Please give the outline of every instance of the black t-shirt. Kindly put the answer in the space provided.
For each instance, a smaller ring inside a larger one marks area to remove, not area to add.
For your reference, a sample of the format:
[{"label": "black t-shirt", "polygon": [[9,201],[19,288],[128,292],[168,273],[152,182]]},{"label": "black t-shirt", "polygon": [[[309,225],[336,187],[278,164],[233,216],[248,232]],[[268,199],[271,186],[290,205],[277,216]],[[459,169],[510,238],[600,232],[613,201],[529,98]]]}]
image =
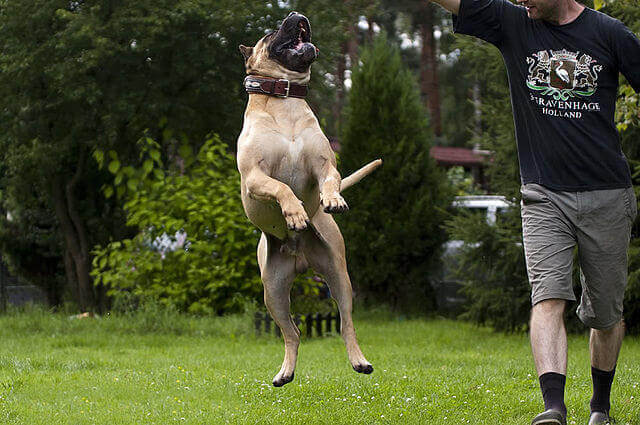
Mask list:
[{"label": "black t-shirt", "polygon": [[454,32],[480,37],[500,48],[507,68],[516,132],[522,182],[540,184],[554,190],[580,191],[631,187],[631,179],[629,167],[620,146],[619,136],[614,121],[615,106],[620,71],[626,77],[636,92],[640,92],[640,42],[631,31],[619,21],[587,7],[574,21],[565,25],[554,25],[545,21],[529,19],[525,8],[513,4],[507,0],[462,0],[458,16],[454,16]]}]

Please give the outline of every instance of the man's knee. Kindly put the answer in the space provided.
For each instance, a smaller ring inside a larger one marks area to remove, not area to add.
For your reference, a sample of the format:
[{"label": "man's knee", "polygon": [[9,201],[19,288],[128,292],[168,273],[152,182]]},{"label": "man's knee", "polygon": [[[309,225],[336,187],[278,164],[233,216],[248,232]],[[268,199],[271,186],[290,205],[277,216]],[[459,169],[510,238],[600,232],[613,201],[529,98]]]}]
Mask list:
[{"label": "man's knee", "polygon": [[558,314],[563,314],[566,306],[566,300],[562,299],[548,299],[539,302],[532,307],[532,312],[539,312],[551,314],[555,313]]},{"label": "man's knee", "polygon": [[600,327],[590,326],[592,333],[601,334],[605,336],[616,333],[625,331],[626,327],[624,320],[620,320],[612,325],[605,325],[605,327]]},{"label": "man's knee", "polygon": [[566,301],[562,299],[548,299],[539,302],[532,307],[531,314],[531,320],[534,321],[540,317],[551,318],[562,318],[565,310],[566,305]]}]

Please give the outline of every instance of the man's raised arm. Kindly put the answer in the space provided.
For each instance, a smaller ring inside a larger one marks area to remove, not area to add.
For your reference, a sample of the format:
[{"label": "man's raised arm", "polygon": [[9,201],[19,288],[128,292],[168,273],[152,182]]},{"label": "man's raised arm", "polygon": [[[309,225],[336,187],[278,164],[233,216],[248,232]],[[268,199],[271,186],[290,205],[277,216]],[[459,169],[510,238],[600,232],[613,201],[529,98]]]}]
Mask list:
[{"label": "man's raised arm", "polygon": [[450,12],[455,15],[458,15],[460,6],[461,0],[428,0],[426,1],[430,1],[439,5]]}]

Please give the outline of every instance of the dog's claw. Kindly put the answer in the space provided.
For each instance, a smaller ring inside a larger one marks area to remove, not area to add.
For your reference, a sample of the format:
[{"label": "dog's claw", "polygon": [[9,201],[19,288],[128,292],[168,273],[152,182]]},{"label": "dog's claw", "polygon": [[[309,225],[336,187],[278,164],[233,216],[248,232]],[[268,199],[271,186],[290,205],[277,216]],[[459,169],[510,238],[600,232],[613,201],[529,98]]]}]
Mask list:
[{"label": "dog's claw", "polygon": [[339,193],[335,193],[335,194],[321,198],[321,202],[323,206],[323,211],[326,213],[343,213],[349,210],[349,208],[346,202]]},{"label": "dog's claw", "polygon": [[305,230],[308,226],[309,221],[309,217],[303,207],[301,201],[297,200],[297,203],[295,202],[288,203],[282,210],[287,226],[288,230],[299,231]]}]

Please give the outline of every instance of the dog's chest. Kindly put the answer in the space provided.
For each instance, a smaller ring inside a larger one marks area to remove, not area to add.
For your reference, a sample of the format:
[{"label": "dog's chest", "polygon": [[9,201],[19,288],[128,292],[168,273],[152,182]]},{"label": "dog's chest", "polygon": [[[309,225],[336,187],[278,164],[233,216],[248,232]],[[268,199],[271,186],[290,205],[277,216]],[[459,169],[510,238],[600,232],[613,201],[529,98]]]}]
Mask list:
[{"label": "dog's chest", "polygon": [[284,136],[278,138],[277,145],[273,151],[274,155],[272,155],[270,162],[272,166],[272,177],[290,186],[295,193],[306,190],[312,181],[308,168],[307,159],[310,152],[308,139],[307,141],[303,135],[296,135]]}]

